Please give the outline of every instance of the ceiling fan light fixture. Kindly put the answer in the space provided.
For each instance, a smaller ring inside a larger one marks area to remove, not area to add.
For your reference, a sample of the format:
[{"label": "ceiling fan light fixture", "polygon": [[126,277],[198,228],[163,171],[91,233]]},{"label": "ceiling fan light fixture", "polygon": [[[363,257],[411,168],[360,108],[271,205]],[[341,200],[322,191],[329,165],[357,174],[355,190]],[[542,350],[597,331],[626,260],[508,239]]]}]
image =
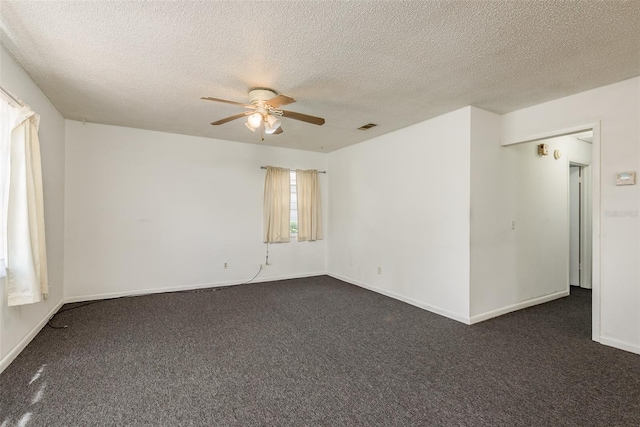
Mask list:
[{"label": "ceiling fan light fixture", "polygon": [[265,120],[265,133],[269,134],[273,134],[280,126],[281,122],[278,118],[273,115],[268,115]]},{"label": "ceiling fan light fixture", "polygon": [[253,113],[255,114],[251,114],[248,118],[247,124],[253,128],[254,130],[258,128],[260,125],[263,119],[262,115],[259,113]]},{"label": "ceiling fan light fixture", "polygon": [[245,125],[247,128],[253,132],[255,132],[255,128],[253,127],[247,122],[246,124],[245,122]]}]

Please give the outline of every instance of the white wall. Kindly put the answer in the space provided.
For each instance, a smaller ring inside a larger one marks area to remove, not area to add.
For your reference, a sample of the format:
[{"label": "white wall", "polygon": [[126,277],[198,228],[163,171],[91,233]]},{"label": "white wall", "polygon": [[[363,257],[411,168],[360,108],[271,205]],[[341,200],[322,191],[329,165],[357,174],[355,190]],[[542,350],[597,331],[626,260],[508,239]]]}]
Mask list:
[{"label": "white wall", "polygon": [[[515,231],[511,229],[511,221],[516,217],[516,152],[500,147],[500,115],[476,108],[471,108],[471,193],[470,197],[471,209],[470,268],[471,273],[470,296],[470,313],[472,321],[480,321],[477,316],[510,306],[520,301],[518,296],[516,263],[517,259]],[[484,315],[482,319],[492,317]]]},{"label": "white wall", "polygon": [[[591,144],[578,140],[573,136],[565,136],[556,138],[501,148],[516,152],[516,211],[515,216],[517,291],[515,303],[551,295],[560,296],[569,295],[569,260],[570,244],[569,221],[569,161],[579,161],[584,164],[591,164],[590,148]],[[540,157],[537,153],[538,143],[546,143],[549,147],[549,155]],[[556,160],[553,153],[559,149],[563,156]]]},{"label": "white wall", "polygon": [[516,151],[516,195],[516,230],[516,271],[515,302],[526,301],[545,295],[558,294],[566,296],[569,290],[569,201],[568,164],[562,159],[556,161],[553,157],[553,151],[557,148],[556,144],[549,144],[549,156],[538,156],[537,143],[532,142],[503,149]]},{"label": "white wall", "polygon": [[594,331],[594,339],[606,344],[640,353],[640,230],[638,214],[640,207],[640,186],[615,187],[614,182],[615,172],[640,170],[640,77],[628,80],[506,114],[502,118],[502,144],[528,140],[537,135],[599,121],[600,141],[600,163],[594,157],[593,172],[594,179],[600,182],[600,209],[597,216],[595,211],[593,225],[600,235],[600,265],[594,264],[594,313],[597,322],[597,304],[600,303],[599,320],[600,328]]},{"label": "white wall", "polygon": [[[408,302],[464,322],[468,322],[469,254],[469,213],[470,179],[469,124],[470,108],[468,107],[328,154],[330,173],[329,246],[328,271],[333,276]],[[378,267],[382,267],[382,274],[378,274]]]},{"label": "white wall", "polygon": [[[265,260],[266,245],[262,243],[262,208],[265,171],[260,169],[261,165],[325,170],[327,163],[325,154],[120,127],[66,121],[66,187],[65,296],[71,300],[76,300],[241,282],[251,279]],[[270,245],[270,264],[255,281],[320,274],[326,271],[326,241],[294,243]],[[320,174],[323,201],[327,201],[327,177]]]},{"label": "white wall", "polygon": [[50,295],[48,299],[38,303],[16,307],[7,307],[6,286],[0,281],[1,290],[0,313],[0,372],[4,369],[41,328],[52,313],[62,302],[63,297],[64,237],[64,162],[65,150],[64,143],[65,135],[64,120],[62,116],[25,72],[6,51],[4,47],[0,46],[0,84],[6,89],[29,105],[41,117],[39,132],[43,173],[45,222]]}]

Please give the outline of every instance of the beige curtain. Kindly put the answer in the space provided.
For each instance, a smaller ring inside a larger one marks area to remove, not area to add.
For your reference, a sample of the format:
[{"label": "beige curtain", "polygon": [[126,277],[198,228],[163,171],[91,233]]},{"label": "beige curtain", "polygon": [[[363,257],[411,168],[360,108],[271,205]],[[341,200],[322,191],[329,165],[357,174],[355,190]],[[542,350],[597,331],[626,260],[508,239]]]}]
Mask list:
[{"label": "beige curtain", "polygon": [[314,241],[323,239],[321,197],[317,170],[296,170],[297,199],[298,221],[298,241]]},{"label": "beige curtain", "polygon": [[267,167],[265,180],[263,217],[264,221],[263,240],[266,243],[281,243],[290,241],[290,197],[291,193],[290,184],[290,173],[288,169],[272,167]]},{"label": "beige curtain", "polygon": [[34,303],[40,301],[42,296],[48,294],[48,284],[41,163],[40,150],[38,135],[39,117],[25,106],[19,113],[11,133],[10,166],[7,207],[7,275],[8,305],[13,306]]}]

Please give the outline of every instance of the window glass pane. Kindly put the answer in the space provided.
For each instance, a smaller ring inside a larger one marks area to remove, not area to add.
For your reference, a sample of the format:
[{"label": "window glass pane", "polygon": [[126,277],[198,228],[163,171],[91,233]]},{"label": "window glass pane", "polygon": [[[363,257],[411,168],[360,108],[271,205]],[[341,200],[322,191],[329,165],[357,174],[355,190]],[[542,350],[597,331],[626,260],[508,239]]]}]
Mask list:
[{"label": "window glass pane", "polygon": [[297,198],[296,177],[296,173],[293,169],[290,173],[290,185],[291,193],[290,216],[290,235],[297,235],[298,226],[297,205]]}]

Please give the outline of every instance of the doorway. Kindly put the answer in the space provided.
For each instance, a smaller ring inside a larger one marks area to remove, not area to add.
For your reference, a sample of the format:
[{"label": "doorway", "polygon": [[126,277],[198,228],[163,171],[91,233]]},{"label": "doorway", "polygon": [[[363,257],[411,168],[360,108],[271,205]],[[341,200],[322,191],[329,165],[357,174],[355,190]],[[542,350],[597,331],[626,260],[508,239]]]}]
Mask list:
[{"label": "doorway", "polygon": [[569,218],[570,240],[569,269],[569,282],[570,286],[592,289],[592,265],[591,246],[592,226],[591,203],[586,203],[589,199],[590,171],[588,166],[577,164],[570,164],[569,171]]},{"label": "doorway", "polygon": [[[580,263],[578,284],[585,290],[592,289],[592,340],[600,342],[600,183],[600,122],[594,122],[589,124],[535,134],[528,137],[522,137],[503,142],[502,146],[516,146],[528,143],[542,144],[561,137],[570,135],[584,142],[588,142],[588,151],[578,150],[572,154],[566,151],[566,147],[555,147],[549,146],[549,154],[559,154],[555,158],[558,163],[565,161],[565,183],[566,199],[557,202],[565,206],[566,230],[564,243],[559,244],[567,251],[557,255],[565,260],[565,285],[569,294],[571,288],[569,267],[570,247],[569,227],[570,223],[569,198],[570,184],[570,165],[581,166],[582,184],[579,193],[579,203],[582,210],[579,228],[579,253],[577,257]],[[549,156],[539,158],[542,164],[549,166]],[[545,193],[549,187],[545,186]],[[578,288],[572,287],[577,292]]]}]

